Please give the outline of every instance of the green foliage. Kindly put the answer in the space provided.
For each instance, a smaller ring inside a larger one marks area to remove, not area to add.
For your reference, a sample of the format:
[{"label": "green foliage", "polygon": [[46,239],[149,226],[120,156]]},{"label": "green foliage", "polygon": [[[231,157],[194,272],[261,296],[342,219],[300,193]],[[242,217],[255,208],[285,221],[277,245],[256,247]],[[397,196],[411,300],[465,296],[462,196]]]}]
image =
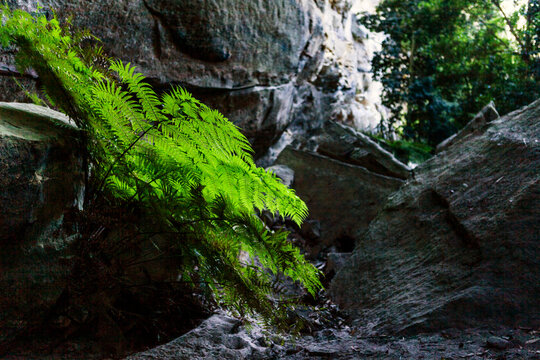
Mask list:
[{"label": "green foliage", "polygon": [[90,204],[100,198],[140,209],[148,232],[171,240],[174,244],[171,254],[181,259],[183,280],[204,285],[226,305],[242,313],[257,313],[275,324],[284,321],[287,301],[274,292],[272,285],[274,274],[282,273],[303,285],[312,295],[320,289],[319,273],[287,239],[287,232],[270,232],[254,213],[265,210],[285,216],[300,224],[307,214],[307,208],[292,190],[281,184],[277,177],[254,164],[249,143],[236,127],[218,112],[207,107],[181,88],[175,88],[161,96],[157,95],[142,74],[136,72],[134,67],[117,60],[106,62],[99,47],[86,48],[83,42],[94,39],[88,34],[70,36],[68,28],[62,28],[56,19],[48,20],[43,16],[34,17],[24,11],[12,11],[4,5],[0,10],[1,19],[0,40],[2,46],[16,46],[18,50],[16,61],[20,72],[32,67],[38,74],[48,101],[71,117],[87,134],[87,145],[90,156],[91,190]]},{"label": "green foliage", "polygon": [[403,140],[389,140],[382,137],[383,136],[369,135],[383,147],[390,152],[401,161],[406,164],[410,163],[413,164],[420,164],[427,160],[433,156],[433,148],[426,144]]},{"label": "green foliage", "polygon": [[540,41],[540,0],[529,0],[512,14],[506,14],[497,0],[383,0],[377,8],[376,14],[364,17],[363,21],[371,30],[388,34],[381,49],[374,58],[373,67],[376,78],[380,79],[384,86],[383,103],[391,110],[392,116],[386,128],[393,128],[399,124],[406,139],[424,142],[433,146],[467,123],[481,108],[492,100],[503,114],[529,103],[540,96]]}]

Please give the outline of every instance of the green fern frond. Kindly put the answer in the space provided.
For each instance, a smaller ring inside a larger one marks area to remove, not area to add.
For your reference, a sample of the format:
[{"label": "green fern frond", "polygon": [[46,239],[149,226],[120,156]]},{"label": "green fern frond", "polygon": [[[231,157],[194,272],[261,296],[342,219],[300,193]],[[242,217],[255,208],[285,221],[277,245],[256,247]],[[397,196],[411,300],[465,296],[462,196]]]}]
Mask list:
[{"label": "green fern frond", "polygon": [[302,284],[313,295],[320,289],[319,271],[306,261],[298,249],[289,242],[285,232],[270,232],[255,214],[259,211],[267,210],[300,224],[307,217],[307,207],[294,191],[282,184],[276,176],[255,165],[250,144],[237,127],[216,110],[211,109],[196,99],[184,89],[175,87],[159,97],[132,64],[125,64],[118,60],[104,61],[102,49],[97,46],[86,52],[81,40],[97,40],[87,33],[72,36],[54,19],[49,21],[43,16],[35,18],[20,10],[12,11],[5,5],[0,7],[0,42],[2,46],[15,46],[19,48],[16,61],[21,71],[31,67],[37,72],[43,84],[46,98],[74,120],[88,135],[88,150],[91,157],[92,175],[91,184],[95,195],[135,204],[150,221],[155,231],[169,237],[183,258],[182,278],[203,284],[228,306],[235,308],[240,313],[257,313],[269,321],[283,321],[285,312],[284,303],[272,288],[273,276],[281,273]]}]

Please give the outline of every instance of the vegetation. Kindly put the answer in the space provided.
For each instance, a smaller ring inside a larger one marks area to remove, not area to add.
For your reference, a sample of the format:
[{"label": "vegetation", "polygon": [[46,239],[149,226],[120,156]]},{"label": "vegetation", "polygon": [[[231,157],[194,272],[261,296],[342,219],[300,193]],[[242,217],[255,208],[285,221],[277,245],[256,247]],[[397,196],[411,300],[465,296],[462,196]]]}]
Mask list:
[{"label": "vegetation", "polygon": [[540,96],[540,0],[519,1],[520,5],[513,13],[505,13],[500,0],[383,0],[378,6],[375,14],[363,17],[363,21],[369,29],[387,34],[381,50],[373,59],[374,76],[384,84],[383,103],[391,110],[391,118],[381,127],[387,131],[399,128],[404,138],[434,146],[468,122],[476,112],[492,100],[501,113],[506,113],[529,103]]},{"label": "vegetation", "polygon": [[94,43],[96,39],[87,33],[72,34],[69,27],[61,27],[55,17],[51,20],[2,6],[0,10],[1,21],[0,42],[3,47],[17,47],[16,63],[20,72],[31,68],[37,72],[47,101],[68,115],[85,132],[90,174],[86,203],[87,208],[106,201],[124,209],[138,209],[148,237],[158,236],[175,244],[167,253],[179,259],[182,281],[198,284],[214,294],[225,305],[242,313],[257,313],[267,321],[280,325],[284,320],[288,303],[273,287],[274,275],[283,274],[300,283],[313,295],[320,289],[319,273],[287,239],[287,232],[269,232],[255,212],[266,210],[300,224],[307,214],[306,205],[274,175],[254,165],[249,143],[236,127],[218,112],[207,107],[181,88],[175,88],[159,97],[134,67],[117,60],[108,60]]},{"label": "vegetation", "polygon": [[385,139],[384,137],[375,135],[369,135],[384,148],[392,153],[394,156],[405,164],[416,165],[420,164],[427,160],[432,156],[433,148],[429,145],[418,142],[409,141],[401,139],[402,140],[393,140]]}]

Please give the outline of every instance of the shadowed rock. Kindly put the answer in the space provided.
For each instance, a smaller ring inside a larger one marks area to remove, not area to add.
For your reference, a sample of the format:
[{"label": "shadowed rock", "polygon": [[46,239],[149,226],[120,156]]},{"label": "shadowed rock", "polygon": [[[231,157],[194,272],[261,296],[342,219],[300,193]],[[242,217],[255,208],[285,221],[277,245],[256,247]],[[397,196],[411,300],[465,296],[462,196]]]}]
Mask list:
[{"label": "shadowed rock", "polygon": [[479,325],[540,326],[540,282],[540,205],[540,100],[529,106],[493,121],[488,129],[481,135],[465,138],[417,168],[416,179],[410,181],[393,195],[360,239],[352,257],[334,278],[330,290],[334,299],[361,323],[371,322],[381,328],[394,331],[434,330],[451,327],[469,327]]},{"label": "shadowed rock", "polygon": [[314,255],[326,247],[335,246],[337,251],[345,252],[353,250],[357,233],[365,230],[386,200],[387,196],[396,190],[403,184],[403,180],[374,173],[361,166],[349,164],[314,153],[297,150],[287,147],[279,156],[276,163],[285,165],[291,168],[295,174],[293,187],[297,193],[306,203],[309,209],[309,217],[320,221],[320,239],[309,252]]},{"label": "shadowed rock", "polygon": [[82,208],[84,188],[84,177],[80,139],[77,129],[71,125],[63,114],[31,104],[0,103],[0,341],[9,337],[25,326],[40,320],[40,316],[57,300],[63,290],[70,266],[66,259],[70,255],[69,246],[73,239],[65,233],[63,226],[64,215],[73,207]]}]

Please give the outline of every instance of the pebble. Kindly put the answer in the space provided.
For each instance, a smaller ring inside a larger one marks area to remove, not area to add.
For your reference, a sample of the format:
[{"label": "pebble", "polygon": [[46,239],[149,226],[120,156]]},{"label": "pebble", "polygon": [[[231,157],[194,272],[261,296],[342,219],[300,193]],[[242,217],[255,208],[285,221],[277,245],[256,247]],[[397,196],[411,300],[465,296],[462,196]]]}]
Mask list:
[{"label": "pebble", "polygon": [[511,342],[502,338],[494,336],[492,336],[487,339],[486,345],[487,347],[502,350],[504,350],[512,346]]}]

